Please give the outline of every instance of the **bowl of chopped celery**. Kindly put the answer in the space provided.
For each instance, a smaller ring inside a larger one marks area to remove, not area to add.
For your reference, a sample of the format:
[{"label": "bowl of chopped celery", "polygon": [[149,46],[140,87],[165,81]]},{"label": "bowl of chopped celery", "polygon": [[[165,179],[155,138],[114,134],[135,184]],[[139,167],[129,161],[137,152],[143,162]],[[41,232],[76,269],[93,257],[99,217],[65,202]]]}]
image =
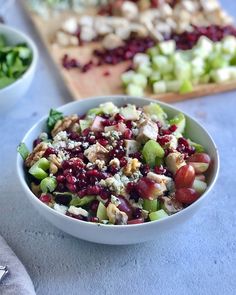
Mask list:
[{"label": "bowl of chopped celery", "polygon": [[50,112],[47,116],[34,125],[25,136],[18,148],[17,170],[24,193],[41,215],[62,230],[78,238],[93,242],[107,244],[133,244],[158,238],[160,234],[179,225],[192,217],[198,209],[204,209],[204,201],[209,194],[217,178],[219,167],[219,156],[214,142],[205,129],[192,118],[172,106],[154,100],[124,96],[108,96],[88,99],[70,103]]},{"label": "bowl of chopped celery", "polygon": [[15,29],[5,25],[1,24],[0,27],[0,96],[0,108],[1,112],[4,112],[11,108],[22,96],[24,96],[30,85],[32,81],[34,75],[37,62],[38,58],[38,52],[36,47],[33,41],[27,36],[23,33]]}]

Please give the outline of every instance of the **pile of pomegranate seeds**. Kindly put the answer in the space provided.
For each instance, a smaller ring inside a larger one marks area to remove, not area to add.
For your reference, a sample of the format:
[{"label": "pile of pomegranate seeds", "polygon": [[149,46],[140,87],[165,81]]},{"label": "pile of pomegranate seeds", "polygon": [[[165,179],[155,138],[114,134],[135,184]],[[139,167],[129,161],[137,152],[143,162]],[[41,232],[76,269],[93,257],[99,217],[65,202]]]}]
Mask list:
[{"label": "pile of pomegranate seeds", "polygon": [[220,27],[222,26],[210,25],[212,26],[202,27],[194,27],[194,31],[190,32],[186,32],[179,34],[175,33],[171,35],[171,37],[166,39],[172,39],[176,42],[177,48],[182,50],[186,50],[190,49],[195,46],[197,42],[201,36],[205,36],[211,40],[215,42],[220,41],[226,36],[231,35],[236,36],[236,28],[233,26],[228,26]]},{"label": "pile of pomegranate seeds", "polygon": [[[98,49],[94,50],[93,57],[90,61],[85,64],[81,65],[78,60],[74,58],[70,58],[66,53],[62,59],[62,66],[67,70],[75,68],[79,68],[83,74],[85,73],[94,67],[100,66],[108,64],[109,65],[115,65],[123,62],[132,60],[135,54],[144,52],[149,48],[153,47],[155,45],[155,41],[149,37],[142,38],[131,38],[125,42],[125,45],[116,48],[111,50],[105,49],[98,50]],[[104,76],[109,76],[110,74],[108,71],[104,72]]]}]

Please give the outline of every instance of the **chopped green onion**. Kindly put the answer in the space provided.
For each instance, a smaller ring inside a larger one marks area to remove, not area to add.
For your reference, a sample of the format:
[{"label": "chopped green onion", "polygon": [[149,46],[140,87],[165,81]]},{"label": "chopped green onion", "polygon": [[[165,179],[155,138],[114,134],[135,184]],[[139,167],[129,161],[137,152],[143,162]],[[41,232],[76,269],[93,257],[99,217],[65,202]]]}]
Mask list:
[{"label": "chopped green onion", "polygon": [[55,189],[57,185],[57,181],[56,181],[55,177],[47,177],[43,179],[40,184],[40,189],[45,193],[49,192],[53,192]]}]

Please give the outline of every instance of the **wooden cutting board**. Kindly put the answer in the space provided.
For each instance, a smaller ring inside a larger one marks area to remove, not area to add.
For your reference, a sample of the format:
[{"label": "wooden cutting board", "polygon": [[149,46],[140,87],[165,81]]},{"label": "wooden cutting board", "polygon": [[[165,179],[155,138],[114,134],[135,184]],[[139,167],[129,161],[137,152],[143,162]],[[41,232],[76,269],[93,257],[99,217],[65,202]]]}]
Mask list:
[{"label": "wooden cutting board", "polygon": [[[83,64],[84,64],[90,60],[94,49],[99,47],[99,43],[94,43],[78,47],[71,47],[63,48],[54,44],[55,35],[62,22],[69,16],[68,13],[62,13],[46,19],[36,14],[29,10],[26,4],[24,4],[25,9],[38,33],[43,41],[50,55],[57,66],[60,73],[73,98],[76,100],[83,98],[94,96],[106,95],[123,94],[124,92],[121,83],[120,77],[121,73],[125,71],[129,65],[129,61],[115,66],[105,65],[106,66],[95,67],[91,70],[85,73],[81,73],[79,69],[75,69],[67,70],[62,67],[61,62],[63,56],[67,53],[70,57],[74,57]],[[193,92],[182,95],[177,93],[169,93],[156,95],[150,93],[146,93],[146,96],[166,102],[175,102],[202,96],[210,95],[233,90],[236,90],[236,81],[219,85],[217,84],[206,84],[195,87]],[[104,74],[109,71],[109,76]],[[75,16],[72,12],[70,15]]]}]

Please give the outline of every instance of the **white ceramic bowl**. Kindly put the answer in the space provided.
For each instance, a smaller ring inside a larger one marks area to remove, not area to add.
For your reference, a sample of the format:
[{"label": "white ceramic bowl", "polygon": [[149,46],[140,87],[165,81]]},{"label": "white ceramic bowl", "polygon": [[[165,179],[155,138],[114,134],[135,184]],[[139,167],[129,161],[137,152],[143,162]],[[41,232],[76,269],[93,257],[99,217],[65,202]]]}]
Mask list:
[{"label": "white ceramic bowl", "polygon": [[[177,226],[181,223],[191,218],[198,209],[204,206],[204,201],[209,194],[217,178],[219,167],[219,158],[217,149],[211,137],[203,127],[192,118],[186,115],[187,123],[186,132],[191,138],[204,146],[212,159],[212,165],[208,175],[208,189],[197,201],[182,211],[164,219],[157,221],[134,225],[108,225],[98,224],[80,221],[64,215],[50,208],[39,200],[31,191],[27,184],[25,172],[23,168],[23,162],[19,154],[17,157],[17,169],[21,184],[23,188],[23,192],[38,211],[43,216],[58,228],[78,238],[97,243],[110,244],[116,245],[121,244],[130,244],[142,242],[158,238],[160,233]],[[157,102],[153,100],[122,96],[111,96],[109,97],[100,97],[83,100],[70,103],[63,106],[57,109],[68,115],[75,113],[82,115],[91,108],[93,108],[106,101],[110,101],[119,106],[129,103],[141,106],[145,105],[151,102]],[[29,130],[22,141],[30,148],[33,141],[46,127],[46,116]],[[173,116],[179,112],[179,110],[169,105],[159,102],[168,115]]]},{"label": "white ceramic bowl", "polygon": [[20,100],[20,98],[24,96],[28,89],[31,83],[34,76],[35,71],[38,58],[38,52],[36,47],[33,41],[27,36],[23,33],[15,29],[5,25],[0,24],[0,34],[4,35],[9,45],[15,45],[18,43],[26,43],[32,52],[32,61],[29,67],[23,75],[13,83],[2,89],[0,89],[0,112],[3,113],[11,108],[15,104]]}]

